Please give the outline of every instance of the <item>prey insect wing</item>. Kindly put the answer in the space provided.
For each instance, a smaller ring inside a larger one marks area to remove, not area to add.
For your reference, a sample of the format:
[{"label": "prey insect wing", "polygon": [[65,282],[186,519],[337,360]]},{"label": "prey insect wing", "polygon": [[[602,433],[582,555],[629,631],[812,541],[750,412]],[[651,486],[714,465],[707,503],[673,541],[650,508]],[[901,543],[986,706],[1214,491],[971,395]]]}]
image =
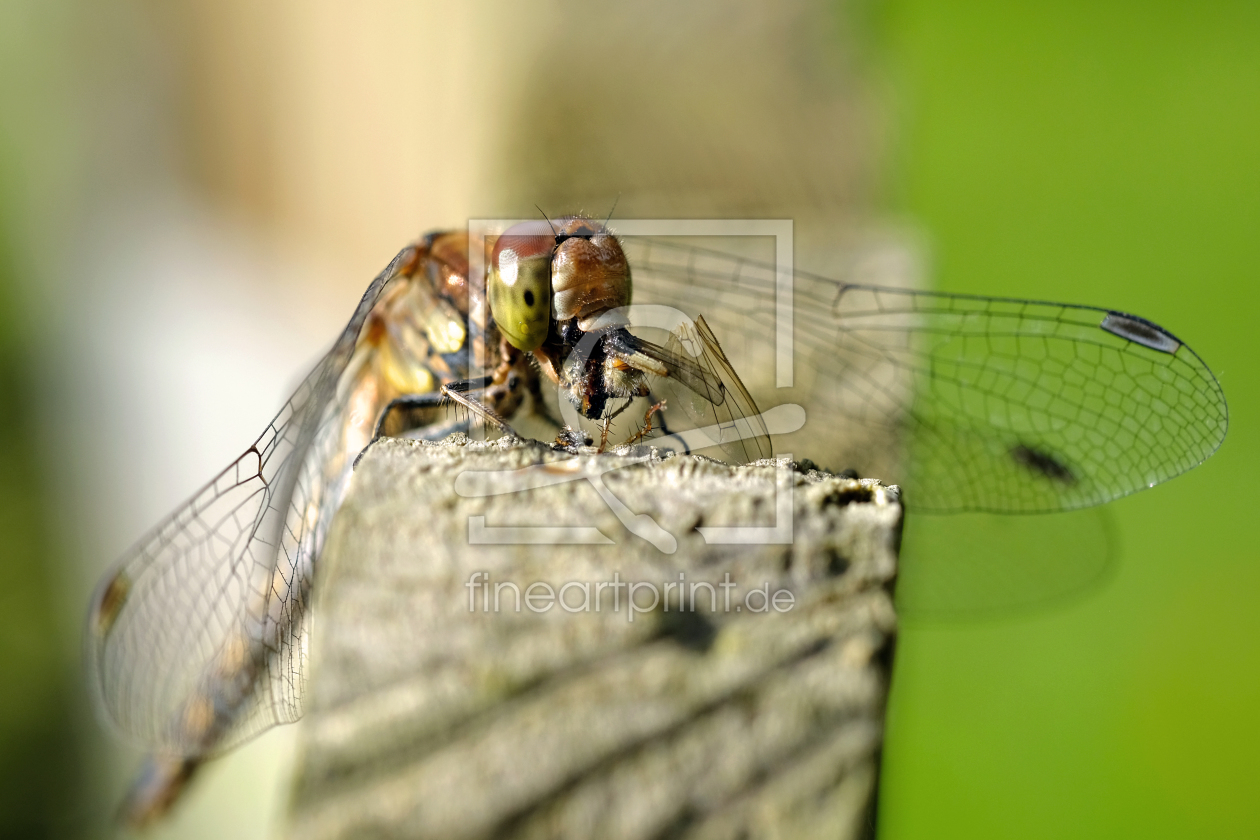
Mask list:
[{"label": "prey insect wing", "polygon": [[98,591],[88,623],[87,654],[89,680],[101,710],[112,726],[137,745],[169,754],[196,755],[223,751],[275,724],[295,720],[301,715],[313,564],[348,478],[349,463],[339,448],[348,396],[337,389],[366,320],[388,283],[415,258],[409,246],[371,283],[338,340],[247,452],[122,556]]},{"label": "prey insect wing", "polygon": [[[773,456],[769,433],[755,403],[719,345],[716,337],[702,316],[697,316],[693,324],[681,323],[671,335],[663,354],[672,363],[670,377],[658,380],[655,386],[668,396],[670,404],[679,404],[699,427],[711,427],[717,429],[718,439],[713,441],[739,463],[748,463]],[[680,376],[674,372],[689,369],[691,374]]]},{"label": "prey insect wing", "polygon": [[721,379],[703,367],[681,347],[666,348],[629,333],[625,333],[617,339],[624,344],[629,354],[639,353],[664,365],[668,372],[668,376],[697,394],[703,396],[710,403],[721,404],[725,398],[725,393]]}]

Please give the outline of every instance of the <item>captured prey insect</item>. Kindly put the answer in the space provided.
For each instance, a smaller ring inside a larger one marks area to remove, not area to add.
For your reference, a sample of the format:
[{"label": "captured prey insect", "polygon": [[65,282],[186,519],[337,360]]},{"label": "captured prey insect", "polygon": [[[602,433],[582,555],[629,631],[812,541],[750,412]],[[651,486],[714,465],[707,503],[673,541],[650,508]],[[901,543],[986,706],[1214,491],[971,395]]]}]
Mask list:
[{"label": "captured prey insect", "polygon": [[[635,420],[630,439],[686,422],[721,430],[715,442],[737,461],[752,461],[772,454],[768,430],[737,370],[760,381],[778,334],[776,267],[663,240],[615,236],[597,221],[573,217],[512,227],[490,245],[485,289],[470,280],[470,236],[461,232],[432,234],[404,249],[369,286],[345,329],[254,445],[127,552],[97,588],[86,631],[89,678],[101,714],[118,732],[154,753],[124,808],[127,819],[139,824],[161,815],[200,762],[302,712],[313,574],[333,515],[348,489],[356,458],[378,436],[413,429],[435,438],[465,426],[473,415],[510,434],[517,419],[544,412],[549,382],[580,416],[596,422],[605,441],[617,415]],[[1179,475],[1212,455],[1226,433],[1225,397],[1210,370],[1189,347],[1161,327],[1135,316],[1094,307],[959,295],[849,283],[798,272],[793,279],[792,345],[799,378],[790,389],[750,391],[803,403],[811,419],[792,441],[793,451],[900,483],[913,510],[1060,511],[1101,503]],[[661,345],[645,339],[627,314],[633,298],[695,314]],[[438,410],[450,400],[467,409],[462,419]],[[486,360],[487,375],[476,375],[469,358]],[[636,399],[645,412],[625,413]]]}]

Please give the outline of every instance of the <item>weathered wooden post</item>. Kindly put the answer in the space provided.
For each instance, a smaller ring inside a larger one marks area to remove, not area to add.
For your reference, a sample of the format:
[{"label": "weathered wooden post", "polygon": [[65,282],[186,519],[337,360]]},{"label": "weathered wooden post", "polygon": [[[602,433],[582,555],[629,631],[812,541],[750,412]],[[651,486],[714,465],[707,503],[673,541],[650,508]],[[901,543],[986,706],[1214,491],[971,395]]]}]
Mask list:
[{"label": "weathered wooden post", "polygon": [[294,838],[665,837],[859,837],[870,831],[895,623],[891,595],[902,516],[897,489],[811,470],[784,459],[736,468],[693,455],[662,458],[645,449],[571,457],[536,443],[477,443],[458,439],[439,444],[385,440],[364,458],[325,550],[312,650],[314,666],[289,829]]}]

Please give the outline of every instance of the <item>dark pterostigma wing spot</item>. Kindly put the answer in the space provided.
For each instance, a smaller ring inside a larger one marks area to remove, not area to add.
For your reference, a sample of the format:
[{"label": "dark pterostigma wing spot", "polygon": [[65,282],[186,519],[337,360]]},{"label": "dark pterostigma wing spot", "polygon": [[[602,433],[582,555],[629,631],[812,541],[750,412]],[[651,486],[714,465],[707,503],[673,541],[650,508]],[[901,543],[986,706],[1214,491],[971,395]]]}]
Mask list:
[{"label": "dark pterostigma wing spot", "polygon": [[1171,354],[1175,354],[1181,346],[1180,341],[1157,325],[1144,319],[1117,312],[1109,312],[1100,325],[1106,331],[1154,350]]},{"label": "dark pterostigma wing spot", "polygon": [[113,575],[108,577],[94,598],[91,625],[98,637],[102,639],[107,637],[125,604],[131,589],[131,580],[124,570],[120,570]]}]

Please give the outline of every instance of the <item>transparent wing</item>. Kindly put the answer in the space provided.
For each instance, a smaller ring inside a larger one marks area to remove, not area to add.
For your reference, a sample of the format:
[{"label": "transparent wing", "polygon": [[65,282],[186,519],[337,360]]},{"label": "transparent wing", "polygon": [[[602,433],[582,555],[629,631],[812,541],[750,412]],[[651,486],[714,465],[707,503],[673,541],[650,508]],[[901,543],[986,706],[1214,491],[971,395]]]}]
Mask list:
[{"label": "transparent wing", "polygon": [[690,398],[676,389],[674,397],[697,424],[703,427],[714,427],[717,435],[710,435],[719,446],[739,463],[747,463],[774,456],[767,428],[754,401],[721,348],[715,336],[702,315],[697,315],[693,326],[682,323],[671,338],[668,348],[694,358],[705,375],[706,388],[703,392],[691,385],[691,393],[703,399]]},{"label": "transparent wing", "polygon": [[725,399],[725,390],[721,378],[697,362],[696,357],[702,352],[698,339],[691,344],[694,354],[682,347],[676,334],[670,337],[670,348],[663,347],[626,331],[623,335],[614,335],[609,346],[609,352],[617,352],[626,360],[636,353],[640,353],[663,364],[669,371],[668,376],[695,393],[709,403],[721,404]]},{"label": "transparent wing", "polygon": [[301,716],[313,565],[350,473],[347,462],[336,454],[346,397],[337,390],[366,319],[388,283],[414,259],[414,249],[408,247],[369,285],[353,316],[331,350],[310,373],[256,442],[238,459],[128,551],[98,588],[87,628],[87,656],[90,684],[101,712],[125,737],[147,748],[171,754],[194,755],[221,751],[275,724]]},{"label": "transparent wing", "polygon": [[[1216,378],[1193,350],[1163,328],[1135,316],[1093,307],[856,285],[798,272],[793,284],[794,385],[776,391],[772,360],[776,334],[775,267],[661,240],[628,237],[623,243],[635,273],[636,302],[668,304],[690,312],[701,306],[723,336],[734,362],[764,403],[801,402],[808,420],[790,449],[836,468],[848,467],[904,485],[908,504],[918,510],[1018,512],[1065,510],[1101,503],[1175,477],[1208,458],[1222,442],[1229,422],[1226,401]],[[732,334],[745,339],[733,349]]]}]

